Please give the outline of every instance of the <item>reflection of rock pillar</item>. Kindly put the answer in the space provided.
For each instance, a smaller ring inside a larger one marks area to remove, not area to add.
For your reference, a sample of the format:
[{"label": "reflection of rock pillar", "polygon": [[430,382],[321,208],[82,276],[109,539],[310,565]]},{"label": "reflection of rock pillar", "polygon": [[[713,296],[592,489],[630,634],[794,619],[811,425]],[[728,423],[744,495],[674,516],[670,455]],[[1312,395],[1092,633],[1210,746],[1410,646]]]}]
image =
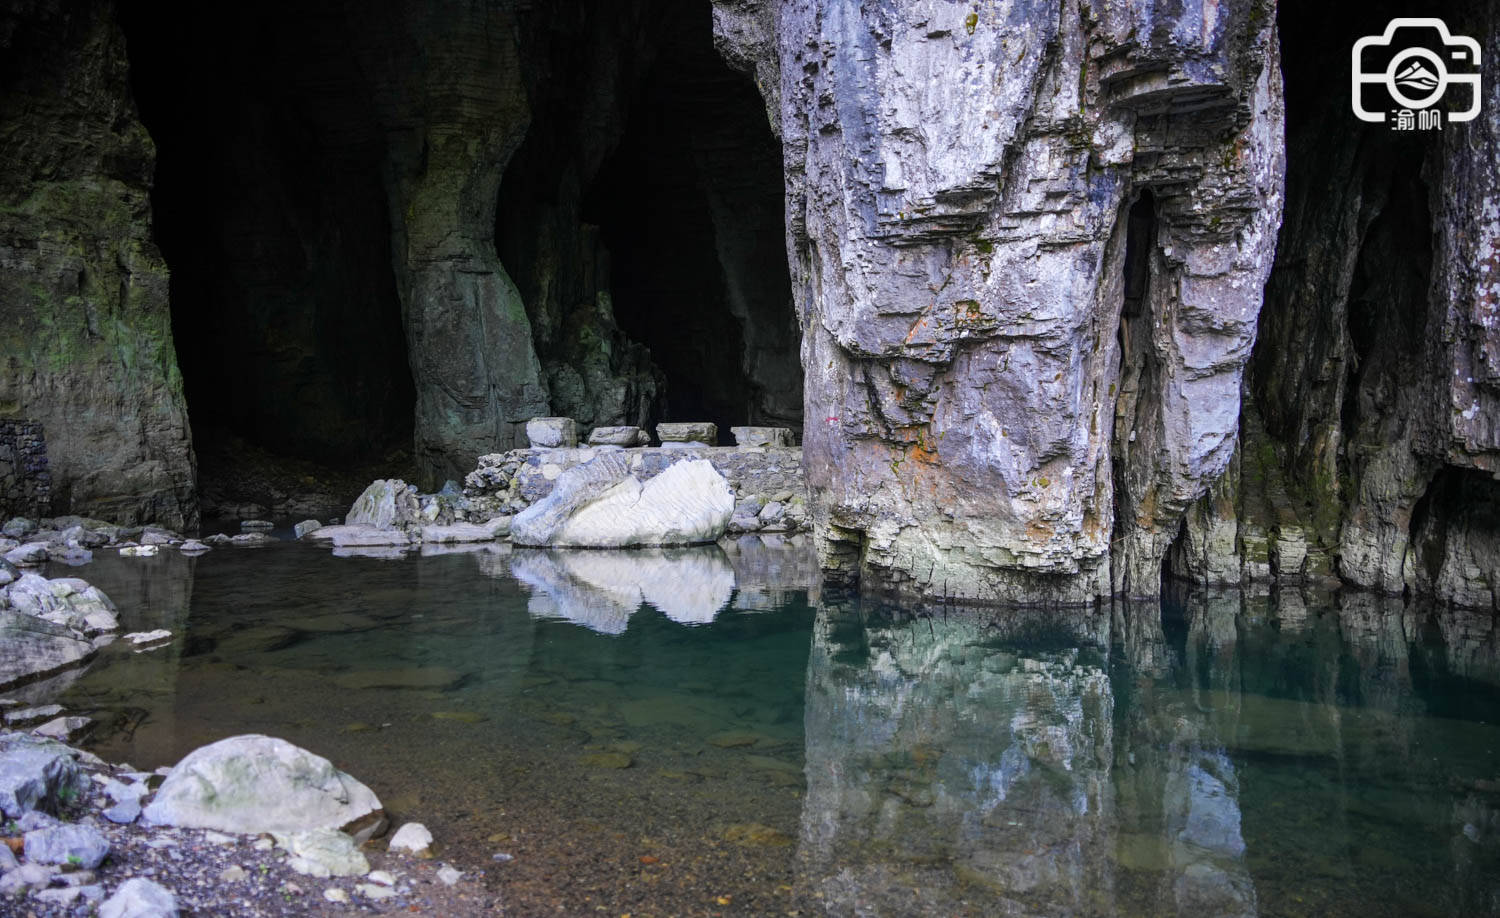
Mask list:
[{"label": "reflection of rock pillar", "polygon": [[[1106,674],[1074,648],[1052,652],[1007,650],[999,624],[965,616],[865,629],[855,617],[824,611],[816,624],[808,669],[805,728],[807,781],[800,855],[807,877],[834,910],[876,897],[893,908],[947,909],[984,891],[1027,908],[1089,910],[1112,894],[1111,781],[1113,694]],[[923,889],[918,895],[901,876],[920,871]],[[1069,628],[1048,611],[1048,628]]]},{"label": "reflection of rock pillar", "polygon": [[461,479],[480,455],[516,446],[518,423],[547,412],[547,398],[521,297],[500,262],[493,239],[498,191],[504,167],[526,132],[530,116],[521,80],[512,13],[502,5],[411,5],[380,11],[394,21],[369,25],[370,44],[361,50],[377,83],[372,94],[388,132],[387,186],[392,226],[393,263],[406,326],[408,357],[416,389],[416,457],[422,485],[431,487],[446,478]]},{"label": "reflection of rock pillar", "polygon": [[[1179,681],[1171,655],[1152,651],[1141,655],[1151,669],[1137,670],[1139,691],[1121,720],[1115,758],[1118,840],[1115,856],[1120,867],[1155,874],[1159,880],[1151,912],[1163,915],[1256,915],[1256,892],[1244,860],[1245,848],[1238,801],[1238,774],[1216,737],[1233,734],[1240,716],[1241,700],[1237,661],[1239,596],[1197,597],[1190,605],[1185,665],[1188,689],[1181,693],[1169,687]],[[1141,603],[1126,608],[1126,648],[1130,650],[1133,631],[1147,637],[1160,617],[1150,605]],[[1206,669],[1208,691],[1201,690],[1200,668]],[[1136,642],[1147,649],[1152,643],[1137,637]]]}]

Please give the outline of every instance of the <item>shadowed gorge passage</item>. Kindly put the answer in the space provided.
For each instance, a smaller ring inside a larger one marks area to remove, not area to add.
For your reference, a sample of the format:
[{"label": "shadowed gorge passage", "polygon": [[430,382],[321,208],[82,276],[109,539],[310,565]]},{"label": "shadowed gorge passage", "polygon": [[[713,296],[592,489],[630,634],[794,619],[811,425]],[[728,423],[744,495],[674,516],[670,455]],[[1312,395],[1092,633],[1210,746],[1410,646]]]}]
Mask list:
[{"label": "shadowed gorge passage", "polygon": [[586,425],[624,423],[650,425],[659,420],[712,420],[726,431],[737,424],[802,425],[802,375],[785,253],[781,152],[751,81],[729,69],[715,52],[708,6],[691,0],[658,0],[621,5],[606,12],[560,4],[539,11],[525,44],[533,122],[501,185],[497,232],[498,249],[526,304],[554,410]]},{"label": "shadowed gorge passage", "polygon": [[173,326],[196,438],[205,466],[216,453],[203,440],[233,435],[274,453],[331,464],[369,461],[410,442],[414,395],[402,332],[381,171],[384,139],[340,12],[329,5],[263,5],[230,18],[212,8],[200,8],[179,14],[148,3],[127,3],[122,12],[130,50],[132,86],[159,155],[153,200],[156,236],[170,268]]}]

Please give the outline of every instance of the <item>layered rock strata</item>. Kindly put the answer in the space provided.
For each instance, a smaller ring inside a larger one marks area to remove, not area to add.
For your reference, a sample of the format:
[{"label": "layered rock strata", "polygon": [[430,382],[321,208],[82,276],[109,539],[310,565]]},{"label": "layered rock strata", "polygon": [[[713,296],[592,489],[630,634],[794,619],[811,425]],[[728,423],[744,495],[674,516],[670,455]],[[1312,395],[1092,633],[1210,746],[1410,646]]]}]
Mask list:
[{"label": "layered rock strata", "polygon": [[127,524],[154,520],[176,528],[196,526],[195,470],[182,383],[175,354],[167,300],[168,272],[150,232],[150,194],[156,149],[139,119],[129,86],[125,44],[112,1],[80,3],[0,3],[0,163],[0,304],[0,418],[25,416],[41,424],[48,445],[52,511],[83,513]]},{"label": "layered rock strata", "polygon": [[[1500,233],[1500,87],[1496,84],[1500,21],[1489,6],[1469,4],[1455,7],[1449,23],[1481,41],[1483,92],[1476,121],[1448,123],[1443,132],[1407,133],[1352,120],[1341,97],[1324,90],[1347,63],[1320,58],[1308,36],[1357,38],[1389,10],[1337,25],[1319,10],[1286,7],[1282,18],[1289,22],[1288,97],[1290,101],[1288,200],[1277,265],[1269,280],[1242,424],[1243,440],[1228,474],[1189,514],[1171,563],[1172,573],[1200,582],[1227,584],[1331,578],[1386,593],[1424,595],[1462,606],[1500,609],[1494,584],[1500,583],[1500,374],[1496,367],[1497,237]],[[1459,109],[1469,102],[1457,87],[1444,104]],[[1326,125],[1342,121],[1350,130],[1331,134]]]},{"label": "layered rock strata", "polygon": [[839,0],[806,0],[778,5],[737,0],[715,4],[716,36],[726,57],[756,74],[784,145],[789,250],[806,377],[805,461],[823,567],[869,588],[1003,600],[1082,600],[1112,592],[1155,594],[1161,560],[1184,511],[1228,465],[1234,446],[1241,386],[1282,207],[1282,106],[1275,18],[1266,2],[1189,3],[1169,17],[1147,4],[1001,3],[982,6],[904,2],[868,11]]}]

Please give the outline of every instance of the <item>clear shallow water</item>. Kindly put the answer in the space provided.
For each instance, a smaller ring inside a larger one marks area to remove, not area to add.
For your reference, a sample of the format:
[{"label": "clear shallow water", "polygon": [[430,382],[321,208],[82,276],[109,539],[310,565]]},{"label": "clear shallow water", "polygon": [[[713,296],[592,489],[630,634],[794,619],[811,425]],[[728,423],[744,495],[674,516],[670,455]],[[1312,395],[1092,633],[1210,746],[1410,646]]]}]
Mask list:
[{"label": "clear shallow water", "polygon": [[128,630],[166,626],[178,635],[170,648],[139,654],[114,646],[64,692],[62,702],[102,720],[91,747],[106,757],[152,768],[221,737],[247,731],[275,734],[324,754],[374,788],[396,818],[426,821],[456,861],[484,869],[511,913],[624,914],[1470,915],[1500,913],[1500,647],[1490,615],[1411,608],[1378,597],[1225,596],[1080,611],[955,613],[915,618],[884,607],[817,597],[806,549],[772,549],[752,539],[736,548],[634,553],[471,552],[399,559],[340,557],[300,544],[141,559],[106,557],[76,570],[115,599]]}]

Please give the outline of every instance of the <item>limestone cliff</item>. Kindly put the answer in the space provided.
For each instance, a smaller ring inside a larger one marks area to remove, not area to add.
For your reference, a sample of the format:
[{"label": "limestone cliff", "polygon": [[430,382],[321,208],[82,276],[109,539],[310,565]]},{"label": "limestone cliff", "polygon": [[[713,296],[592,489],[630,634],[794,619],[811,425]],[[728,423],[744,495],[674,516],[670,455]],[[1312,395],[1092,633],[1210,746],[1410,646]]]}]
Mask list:
[{"label": "limestone cliff", "polygon": [[125,45],[112,2],[13,1],[0,4],[0,214],[0,416],[31,418],[43,424],[52,482],[52,509],[132,523],[153,520],[181,528],[197,524],[194,466],[182,382],[177,366],[167,301],[168,273],[151,235],[149,194],[155,160],[154,146],[138,118],[128,85]]},{"label": "limestone cliff", "polygon": [[1493,476],[1500,470],[1500,376],[1497,370],[1495,256],[1500,178],[1500,89],[1494,55],[1500,52],[1500,21],[1493,4],[1470,3],[1447,10],[1450,28],[1481,41],[1484,91],[1478,119],[1436,132],[1403,133],[1350,120],[1344,97],[1325,89],[1348,66],[1317,51],[1375,31],[1399,9],[1376,8],[1346,22],[1318,9],[1285,7],[1288,30],[1288,109],[1301,114],[1289,121],[1287,215],[1261,318],[1239,456],[1212,494],[1190,512],[1172,561],[1173,573],[1211,584],[1330,578],[1388,593],[1427,595],[1468,607],[1500,609],[1500,487]]},{"label": "limestone cliff", "polygon": [[804,446],[823,564],[871,588],[1005,600],[1082,600],[1109,592],[1156,593],[1160,563],[1185,508],[1226,468],[1234,449],[1241,386],[1282,210],[1282,102],[1274,8],[1266,2],[1111,3],[1047,2],[901,2],[873,8],[844,0],[778,3],[717,2],[716,34],[727,57],[755,73],[779,129],[785,156],[789,256],[802,330],[807,412]]}]

